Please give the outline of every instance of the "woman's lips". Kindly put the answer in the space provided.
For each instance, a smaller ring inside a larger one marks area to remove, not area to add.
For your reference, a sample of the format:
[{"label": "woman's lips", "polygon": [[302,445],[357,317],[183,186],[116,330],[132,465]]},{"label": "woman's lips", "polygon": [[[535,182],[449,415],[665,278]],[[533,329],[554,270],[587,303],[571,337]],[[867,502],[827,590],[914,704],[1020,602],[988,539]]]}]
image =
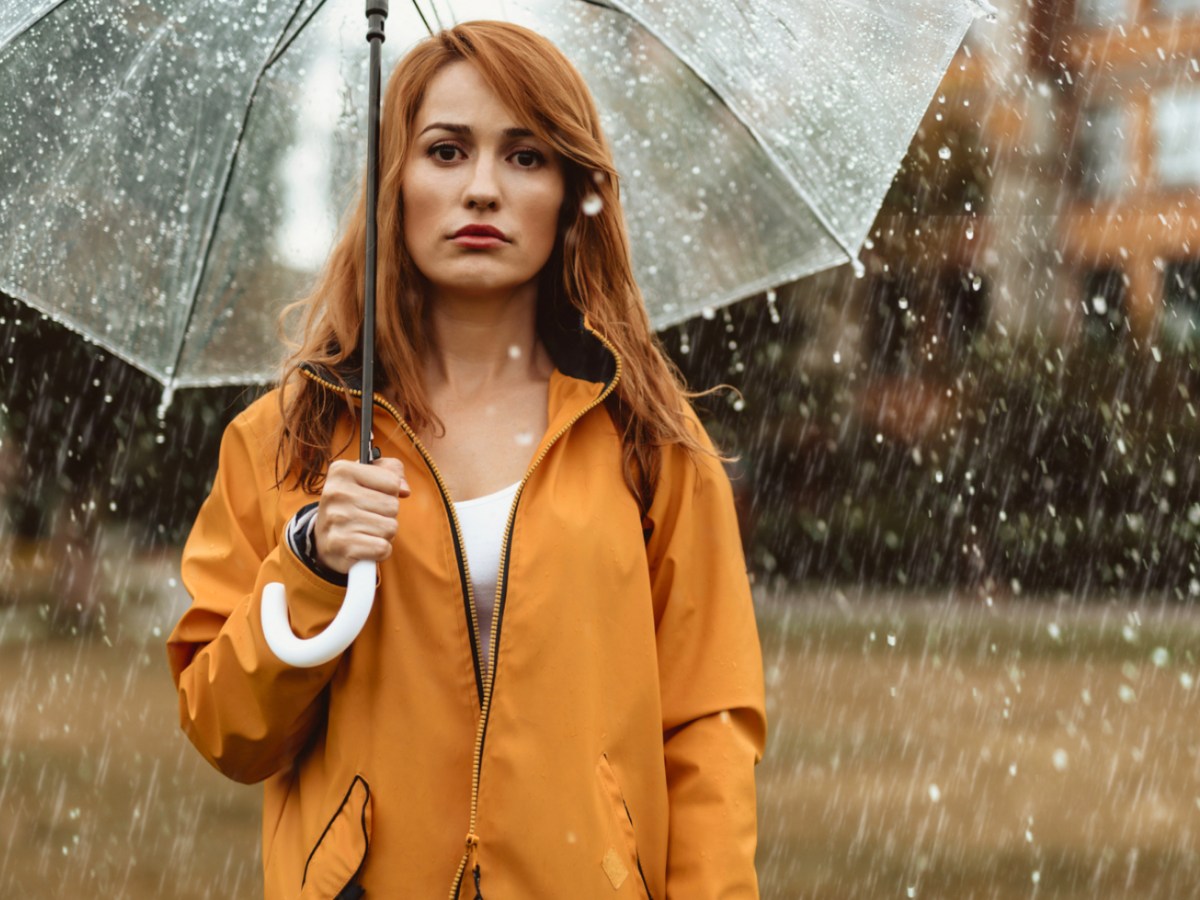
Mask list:
[{"label": "woman's lips", "polygon": [[470,249],[485,249],[499,246],[508,242],[506,235],[498,229],[491,226],[474,224],[465,226],[454,233],[451,239],[456,245]]}]

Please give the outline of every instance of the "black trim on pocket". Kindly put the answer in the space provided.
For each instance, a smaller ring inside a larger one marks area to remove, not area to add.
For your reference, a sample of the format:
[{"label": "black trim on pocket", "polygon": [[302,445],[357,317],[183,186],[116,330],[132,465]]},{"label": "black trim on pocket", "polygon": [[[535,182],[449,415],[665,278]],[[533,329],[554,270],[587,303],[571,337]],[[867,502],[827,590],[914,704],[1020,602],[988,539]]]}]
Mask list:
[{"label": "black trim on pocket", "polygon": [[619,791],[621,792],[621,801],[630,824],[634,831],[635,839],[635,862],[648,899],[653,900],[653,896],[648,887],[648,884],[641,865],[640,858],[640,849],[638,849],[636,841],[636,827],[620,786],[619,782],[617,782]]},{"label": "black trim on pocket", "polygon": [[649,900],[653,900],[653,896],[649,889],[640,861],[640,853],[635,859],[639,875],[641,879],[646,895]]},{"label": "black trim on pocket", "polygon": [[647,880],[641,865],[640,856],[640,849],[637,842],[637,830],[627,803],[624,796],[624,791],[613,767],[608,759],[607,752],[602,752],[601,756],[616,788],[618,796],[633,834],[634,852],[635,863],[647,898],[653,900],[653,894],[649,889]]},{"label": "black trim on pocket", "polygon": [[[337,819],[348,802],[357,783],[361,782],[366,792],[366,799],[359,817],[364,839],[364,850],[363,857],[354,873],[335,899],[347,898],[347,900],[354,900],[364,893],[362,888],[357,886],[355,882],[365,862],[369,846],[369,835],[367,829],[366,816],[370,801],[370,784],[360,775],[355,775],[350,786],[334,814],[327,823],[320,836],[314,845],[306,861],[301,883],[302,888],[306,882],[309,866],[314,856],[324,840],[333,824]],[[350,889],[358,889],[358,894],[346,894]]]}]

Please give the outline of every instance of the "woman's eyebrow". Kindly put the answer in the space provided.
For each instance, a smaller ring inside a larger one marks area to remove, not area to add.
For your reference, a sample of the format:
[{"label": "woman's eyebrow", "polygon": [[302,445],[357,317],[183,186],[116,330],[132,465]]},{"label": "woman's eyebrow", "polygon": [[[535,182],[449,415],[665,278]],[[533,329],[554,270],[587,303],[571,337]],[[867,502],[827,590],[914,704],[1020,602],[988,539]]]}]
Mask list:
[{"label": "woman's eyebrow", "polygon": [[[435,122],[427,126],[419,133],[418,137],[429,131],[439,129],[466,136],[472,134],[473,130],[469,125],[441,122]],[[504,136],[510,138],[521,138],[536,137],[530,129],[520,127],[510,127],[503,130]]]}]

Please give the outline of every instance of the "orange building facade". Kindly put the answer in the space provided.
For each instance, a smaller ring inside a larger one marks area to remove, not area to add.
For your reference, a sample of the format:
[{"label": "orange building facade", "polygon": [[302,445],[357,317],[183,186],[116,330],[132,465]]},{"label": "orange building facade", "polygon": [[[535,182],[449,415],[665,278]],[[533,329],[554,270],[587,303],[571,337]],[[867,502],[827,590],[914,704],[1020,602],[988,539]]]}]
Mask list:
[{"label": "orange building facade", "polygon": [[997,22],[977,21],[948,71],[912,145],[863,254],[870,275],[856,287],[865,356],[882,369],[911,374],[937,358],[951,356],[985,327],[1016,334],[1036,332],[1059,339],[1131,340],[1147,350],[1198,345],[1200,322],[1200,0],[1007,0]]},{"label": "orange building facade", "polygon": [[[1073,77],[1062,132],[1075,135],[1074,196],[1065,209],[1060,231],[1065,258],[1079,273],[1081,300],[1095,311],[1098,296],[1127,319],[1131,334],[1148,343],[1192,343],[1198,322],[1197,291],[1200,286],[1200,2],[1193,0],[1079,0],[1072,3],[1044,3],[1038,14],[1045,41],[1030,63],[1050,72],[1057,67]],[[1089,287],[1101,290],[1092,297]]]}]

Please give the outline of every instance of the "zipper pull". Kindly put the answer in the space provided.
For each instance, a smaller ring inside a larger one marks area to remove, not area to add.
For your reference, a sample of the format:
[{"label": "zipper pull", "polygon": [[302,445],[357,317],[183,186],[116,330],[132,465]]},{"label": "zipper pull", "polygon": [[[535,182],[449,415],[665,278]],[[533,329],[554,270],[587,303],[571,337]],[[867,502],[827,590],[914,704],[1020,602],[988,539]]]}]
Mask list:
[{"label": "zipper pull", "polygon": [[472,832],[469,832],[466,837],[467,865],[468,868],[477,868],[476,854],[479,841],[478,836]]},{"label": "zipper pull", "polygon": [[478,836],[473,832],[468,832],[466,837],[467,859],[466,864],[472,871],[475,884],[475,896],[472,900],[482,900],[480,885],[480,880],[481,876],[476,854],[479,841]]}]

